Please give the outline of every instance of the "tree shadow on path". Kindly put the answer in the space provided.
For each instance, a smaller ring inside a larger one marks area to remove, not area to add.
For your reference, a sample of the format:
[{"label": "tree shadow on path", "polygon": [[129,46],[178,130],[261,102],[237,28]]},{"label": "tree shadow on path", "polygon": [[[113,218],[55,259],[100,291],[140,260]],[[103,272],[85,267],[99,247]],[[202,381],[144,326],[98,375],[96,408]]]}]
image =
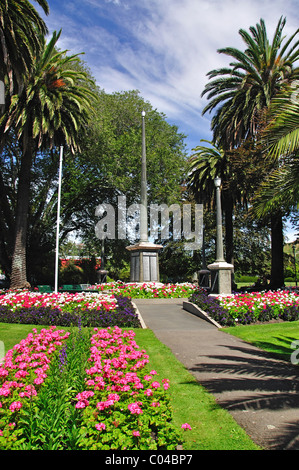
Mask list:
[{"label": "tree shadow on path", "polygon": [[[220,345],[224,353],[220,355],[200,355],[202,361],[188,368],[196,377],[199,383],[215,396],[217,403],[231,413],[235,418],[253,437],[256,432],[256,442],[261,441],[261,445],[269,449],[277,450],[282,449],[299,449],[299,367],[285,361],[274,358],[269,354],[254,348],[243,346],[236,346]],[[266,437],[260,437],[263,431]],[[269,426],[268,422],[276,424]]]}]

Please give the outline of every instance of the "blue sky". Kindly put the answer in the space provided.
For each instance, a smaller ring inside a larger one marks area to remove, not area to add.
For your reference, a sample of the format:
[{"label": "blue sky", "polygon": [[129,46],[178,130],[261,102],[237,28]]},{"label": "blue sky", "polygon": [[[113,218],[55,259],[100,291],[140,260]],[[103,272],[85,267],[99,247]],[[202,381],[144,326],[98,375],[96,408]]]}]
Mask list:
[{"label": "blue sky", "polygon": [[51,14],[45,18],[50,33],[63,29],[58,45],[62,50],[66,49],[73,53],[85,52],[83,59],[90,69],[99,87],[110,93],[138,89],[142,97],[151,103],[154,108],[165,114],[168,122],[177,125],[180,132],[186,135],[187,152],[192,153],[192,148],[200,144],[201,139],[211,140],[210,123],[211,115],[201,116],[206,100],[200,96],[207,82],[206,74],[211,70],[229,64],[229,58],[216,52],[218,48],[232,46],[244,49],[244,45],[238,32],[240,28],[248,30],[250,26],[257,24],[261,17],[265,20],[269,38],[271,39],[280,16],[287,17],[287,22],[284,30],[287,37],[293,34],[299,25],[299,0],[48,0]]},{"label": "blue sky", "polygon": [[235,46],[244,49],[243,43],[238,33],[240,28],[247,29],[264,18],[270,39],[281,15],[287,18],[285,29],[286,36],[292,34],[299,25],[299,0],[118,0],[49,0],[50,14],[46,19],[50,33],[62,29],[62,34],[58,44],[61,49],[67,49],[72,53],[85,52],[83,58],[91,70],[99,86],[108,93],[127,90],[138,89],[142,97],[150,102],[154,108],[165,114],[169,123],[178,125],[179,131],[187,135],[186,142],[188,151],[200,144],[201,139],[210,139],[210,115],[201,116],[206,99],[200,98],[207,80],[206,74],[211,70],[229,63],[229,58],[217,53],[219,47]]}]

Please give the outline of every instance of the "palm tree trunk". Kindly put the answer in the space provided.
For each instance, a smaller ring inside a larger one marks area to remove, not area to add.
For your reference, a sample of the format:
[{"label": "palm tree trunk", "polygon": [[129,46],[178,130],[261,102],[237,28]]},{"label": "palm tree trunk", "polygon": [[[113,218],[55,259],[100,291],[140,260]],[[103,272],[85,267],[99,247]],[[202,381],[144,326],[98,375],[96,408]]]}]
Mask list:
[{"label": "palm tree trunk", "polygon": [[271,276],[270,287],[273,289],[277,289],[283,287],[284,283],[284,271],[283,248],[284,243],[283,240],[283,227],[282,216],[281,212],[271,215]]},{"label": "palm tree trunk", "polygon": [[22,157],[19,179],[17,198],[16,216],[15,225],[15,238],[12,262],[11,283],[10,287],[16,289],[21,288],[25,288],[30,286],[27,280],[26,257],[27,233],[27,224],[30,195],[30,180],[32,161],[32,155],[31,146],[27,145]]}]

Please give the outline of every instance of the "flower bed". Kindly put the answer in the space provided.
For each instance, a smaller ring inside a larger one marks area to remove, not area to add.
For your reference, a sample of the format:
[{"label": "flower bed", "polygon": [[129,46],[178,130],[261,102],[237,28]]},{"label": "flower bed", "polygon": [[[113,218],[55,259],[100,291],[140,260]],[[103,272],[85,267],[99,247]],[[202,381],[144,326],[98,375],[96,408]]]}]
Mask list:
[{"label": "flower bed", "polygon": [[49,329],[44,329],[38,334],[36,329],[17,345],[12,349],[8,351],[0,368],[0,448],[3,448],[3,444],[9,437],[16,427],[16,423],[23,407],[26,403],[30,402],[32,398],[37,396],[38,391],[46,379],[50,361],[58,347],[60,347],[70,334],[53,327]]},{"label": "flower bed", "polygon": [[170,385],[167,379],[158,380],[156,371],[145,372],[148,358],[145,350],[140,350],[134,339],[135,334],[132,330],[123,332],[116,326],[114,330],[97,330],[91,340],[92,345],[90,359],[90,366],[86,371],[88,377],[84,391],[78,394],[76,407],[83,409],[83,419],[84,449],[91,449],[161,449],[165,448],[175,449],[180,439],[171,422],[171,410],[168,396],[165,392]]},{"label": "flower bed", "polygon": [[205,311],[222,326],[233,326],[237,324],[248,324],[256,322],[263,322],[273,320],[292,321],[299,320],[299,295],[295,292],[285,290],[247,293],[224,296],[211,297],[204,289],[199,289],[190,296],[189,300]]},{"label": "flower bed", "polygon": [[34,307],[43,307],[41,308],[49,307],[54,309],[58,309],[62,311],[71,311],[77,308],[99,309],[103,307],[107,310],[113,310],[116,306],[116,300],[113,292],[109,295],[105,294],[91,293],[77,293],[73,294],[67,293],[45,293],[33,292],[26,290],[22,290],[20,291],[10,291],[0,296],[0,305],[8,306],[13,310],[23,307],[29,308]]},{"label": "flower bed", "polygon": [[81,324],[83,326],[101,326],[103,327],[116,325],[124,327],[140,327],[140,322],[137,314],[129,298],[118,295],[110,295],[94,293],[85,293],[69,294],[65,293],[51,294],[44,294],[27,291],[21,291],[19,292],[9,292],[0,296],[0,322],[42,325],[68,326]]},{"label": "flower bed", "polygon": [[[91,338],[87,329],[80,329],[75,333],[68,334],[53,327],[38,334],[36,330],[7,353],[4,364],[0,368],[0,449],[43,450],[113,449],[117,450],[140,449],[175,449],[181,440],[181,434],[172,423],[172,414],[168,394],[169,380],[160,379],[156,371],[148,369],[148,355],[135,343],[133,330],[124,331],[119,328],[95,329]],[[183,423],[182,429],[192,429],[187,423]]]},{"label": "flower bed", "polygon": [[90,287],[92,290],[96,289],[100,291],[110,291],[114,293],[133,298],[187,298],[198,288],[193,284],[189,283],[171,284],[165,284],[153,282],[146,282],[142,284],[138,283],[132,283],[110,282],[112,283],[98,284]]}]

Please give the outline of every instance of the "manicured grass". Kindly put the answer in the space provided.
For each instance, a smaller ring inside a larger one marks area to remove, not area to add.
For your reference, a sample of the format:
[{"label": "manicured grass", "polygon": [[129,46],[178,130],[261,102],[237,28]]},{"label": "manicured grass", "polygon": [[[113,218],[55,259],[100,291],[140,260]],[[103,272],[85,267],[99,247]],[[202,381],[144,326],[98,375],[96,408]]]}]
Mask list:
[{"label": "manicured grass", "polygon": [[294,350],[290,347],[293,341],[299,340],[299,321],[295,321],[291,322],[268,323],[260,324],[242,325],[234,327],[228,327],[221,330],[238,337],[272,354],[274,354],[285,360],[290,361],[290,357]]},{"label": "manicured grass", "polygon": [[[150,362],[149,367],[157,371],[161,379],[166,378],[170,380],[170,389],[171,403],[173,410],[173,421],[180,428],[182,423],[191,424],[192,430],[184,431],[185,442],[184,450],[255,450],[259,449],[251,440],[240,426],[234,420],[229,413],[218,405],[212,395],[207,392],[175,357],[169,348],[164,345],[159,341],[151,330],[135,329],[137,344],[149,354]],[[0,341],[4,342],[5,352],[26,337],[35,327],[39,332],[42,326],[11,324],[2,323],[0,327]],[[69,329],[63,327],[64,331]]]}]

